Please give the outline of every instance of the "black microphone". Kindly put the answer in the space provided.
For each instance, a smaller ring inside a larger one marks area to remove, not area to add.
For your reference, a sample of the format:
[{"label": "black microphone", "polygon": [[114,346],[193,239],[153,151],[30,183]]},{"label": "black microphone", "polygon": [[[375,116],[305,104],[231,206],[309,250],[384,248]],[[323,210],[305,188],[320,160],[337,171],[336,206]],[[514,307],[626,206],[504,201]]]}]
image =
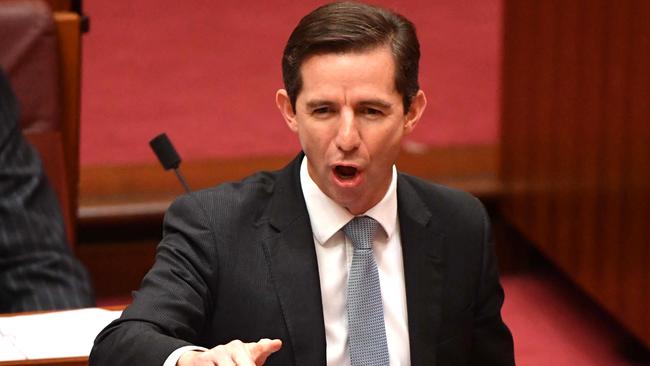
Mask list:
[{"label": "black microphone", "polygon": [[149,141],[150,146],[161,163],[165,170],[173,169],[178,179],[187,193],[192,192],[184,177],[180,171],[180,167],[181,159],[170,140],[164,132]]}]

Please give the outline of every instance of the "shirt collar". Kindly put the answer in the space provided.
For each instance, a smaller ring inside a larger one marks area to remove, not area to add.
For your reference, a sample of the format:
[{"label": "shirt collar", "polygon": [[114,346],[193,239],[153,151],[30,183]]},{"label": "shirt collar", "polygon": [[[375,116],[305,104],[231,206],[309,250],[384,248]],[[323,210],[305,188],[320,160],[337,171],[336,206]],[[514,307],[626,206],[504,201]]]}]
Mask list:
[{"label": "shirt collar", "polygon": [[[301,164],[300,173],[300,178],[303,195],[305,200],[311,224],[312,231],[317,242],[323,245],[355,216],[324,194],[310,176],[307,169],[308,159],[305,155]],[[397,197],[396,193],[397,177],[396,167],[393,164],[391,182],[387,191],[381,201],[360,216],[366,215],[376,220],[384,230],[389,239],[394,233],[397,221]]]}]

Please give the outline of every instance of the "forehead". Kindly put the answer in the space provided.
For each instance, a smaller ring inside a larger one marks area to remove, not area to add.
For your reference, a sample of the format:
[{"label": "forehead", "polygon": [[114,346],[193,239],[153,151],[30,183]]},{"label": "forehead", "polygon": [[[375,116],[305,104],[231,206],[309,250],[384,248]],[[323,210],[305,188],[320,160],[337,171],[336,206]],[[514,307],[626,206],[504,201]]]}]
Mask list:
[{"label": "forehead", "polygon": [[301,94],[326,93],[330,92],[335,93],[343,91],[348,92],[352,91],[390,94],[397,93],[395,86],[395,60],[388,46],[380,46],[368,50],[338,53],[325,53],[312,55],[303,62],[300,68],[302,83]]}]

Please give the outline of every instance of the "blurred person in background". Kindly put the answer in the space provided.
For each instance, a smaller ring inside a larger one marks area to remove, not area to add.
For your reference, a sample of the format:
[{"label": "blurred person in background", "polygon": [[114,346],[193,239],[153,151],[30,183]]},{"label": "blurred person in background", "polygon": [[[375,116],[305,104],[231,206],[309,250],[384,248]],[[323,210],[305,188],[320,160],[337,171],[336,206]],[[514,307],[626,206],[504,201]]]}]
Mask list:
[{"label": "blurred person in background", "polygon": [[0,313],[77,308],[94,306],[93,293],[87,272],[73,254],[67,242],[62,215],[57,199],[43,172],[41,162],[34,148],[28,144],[20,130],[18,102],[4,73],[0,68]]}]

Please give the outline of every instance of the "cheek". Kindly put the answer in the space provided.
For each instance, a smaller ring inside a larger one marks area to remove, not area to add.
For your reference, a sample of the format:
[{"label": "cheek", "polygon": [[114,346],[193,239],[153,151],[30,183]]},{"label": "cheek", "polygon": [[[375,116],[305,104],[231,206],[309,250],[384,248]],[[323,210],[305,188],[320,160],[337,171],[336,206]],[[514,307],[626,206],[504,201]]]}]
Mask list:
[{"label": "cheek", "polygon": [[321,160],[326,155],[330,139],[328,135],[328,131],[314,128],[308,128],[301,126],[298,133],[300,143],[303,150],[310,155],[310,160]]},{"label": "cheek", "polygon": [[399,128],[395,124],[384,129],[376,129],[369,131],[366,137],[366,147],[371,155],[380,156],[384,156],[388,158],[395,154],[395,151],[399,151],[403,134],[403,129]]}]

